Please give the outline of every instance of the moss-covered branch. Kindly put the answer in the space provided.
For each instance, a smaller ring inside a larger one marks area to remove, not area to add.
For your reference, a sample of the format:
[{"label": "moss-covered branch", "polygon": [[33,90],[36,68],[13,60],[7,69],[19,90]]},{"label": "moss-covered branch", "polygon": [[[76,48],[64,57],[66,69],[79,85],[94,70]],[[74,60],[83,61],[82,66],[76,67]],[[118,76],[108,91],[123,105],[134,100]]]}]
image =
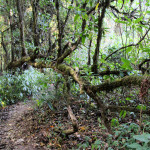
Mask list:
[{"label": "moss-covered branch", "polygon": [[65,58],[71,54],[78,46],[81,41],[81,37],[79,37],[77,41],[74,43],[70,43],[70,42],[65,45],[66,48],[69,48],[58,58],[57,63],[59,64],[63,62]]},{"label": "moss-covered branch", "polygon": [[110,91],[116,88],[122,87],[123,85],[123,87],[127,86],[136,85],[140,86],[141,85],[141,81],[145,79],[148,79],[150,82],[150,75],[144,76],[140,76],[136,75],[138,76],[127,76],[123,78],[115,80],[116,81],[107,81],[99,85],[95,86],[91,86],[91,87],[94,93],[95,92],[106,91]]},{"label": "moss-covered branch", "polygon": [[[33,55],[31,56],[25,56],[23,57],[19,60],[11,62],[7,65],[6,69],[11,69],[22,66],[25,62],[29,63],[35,67],[38,68],[39,66],[39,62],[38,65],[33,65],[38,63],[33,62],[36,60],[34,59],[41,58],[45,58],[45,56],[41,55],[36,55],[38,56]],[[49,66],[46,67],[46,63],[45,65],[42,61],[40,64],[42,68],[49,68],[47,67]]]},{"label": "moss-covered branch", "polygon": [[8,64],[6,69],[13,69],[13,68],[22,66],[25,62],[30,62],[32,59],[32,57],[28,56],[24,56],[26,57],[23,57],[19,60],[11,62]]},{"label": "moss-covered branch", "polygon": [[[128,75],[128,71],[126,70],[119,70],[121,71],[117,70],[105,70],[107,71],[102,71],[97,74],[92,73],[91,76],[99,76],[112,75],[110,74],[115,75],[120,76],[118,75],[122,76],[120,75],[127,76]],[[86,73],[82,73],[81,76],[87,76],[87,74]]]},{"label": "moss-covered branch", "polygon": [[71,76],[72,76],[73,79],[79,84],[80,88],[80,93],[83,93],[83,85],[85,84],[82,79],[82,78],[79,77],[78,72],[77,72],[71,67],[64,64],[61,64],[57,66],[57,69],[66,75]]}]

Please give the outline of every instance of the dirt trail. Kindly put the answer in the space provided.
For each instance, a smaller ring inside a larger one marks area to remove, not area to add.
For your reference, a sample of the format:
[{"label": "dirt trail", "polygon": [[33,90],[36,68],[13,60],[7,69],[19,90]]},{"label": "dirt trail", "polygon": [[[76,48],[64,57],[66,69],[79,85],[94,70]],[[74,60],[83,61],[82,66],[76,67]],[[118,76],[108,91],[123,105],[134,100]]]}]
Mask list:
[{"label": "dirt trail", "polygon": [[19,103],[8,107],[4,109],[0,110],[0,149],[5,150],[37,150],[37,148],[34,148],[36,144],[34,143],[27,143],[24,137],[19,136],[19,131],[17,126],[16,125],[17,121],[21,120],[24,114],[29,112],[33,110],[34,103],[30,101],[26,104],[23,102],[19,102]]}]

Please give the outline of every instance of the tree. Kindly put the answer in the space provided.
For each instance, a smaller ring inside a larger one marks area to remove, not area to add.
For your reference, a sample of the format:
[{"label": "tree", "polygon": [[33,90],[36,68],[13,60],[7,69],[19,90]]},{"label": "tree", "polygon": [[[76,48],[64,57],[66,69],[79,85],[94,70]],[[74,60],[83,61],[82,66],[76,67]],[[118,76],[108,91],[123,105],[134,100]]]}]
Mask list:
[{"label": "tree", "polygon": [[25,43],[24,30],[24,22],[23,18],[24,18],[23,1],[17,0],[16,2],[19,19],[19,23],[20,33],[20,37],[22,52],[21,53],[22,57],[25,56],[26,56],[25,44],[24,41]]},{"label": "tree", "polygon": [[[25,17],[26,30],[31,30],[25,34],[25,42],[23,39],[23,26],[19,29],[22,37],[22,43],[26,42],[34,51],[33,53],[29,54],[29,47],[27,52],[29,56],[25,56],[18,60],[8,63],[7,69],[11,69],[22,65],[26,62],[31,65],[37,68],[51,68],[63,75],[68,93],[67,96],[69,102],[69,76],[80,86],[80,94],[86,93],[88,95],[96,102],[100,110],[102,119],[107,129],[111,132],[110,124],[107,115],[107,110],[121,109],[120,107],[112,106],[107,106],[99,95],[103,91],[108,92],[120,87],[136,85],[140,87],[142,82],[148,90],[150,86],[150,77],[147,73],[149,72],[149,65],[143,66],[147,63],[148,65],[150,60],[149,37],[149,32],[150,28],[149,23],[149,12],[147,9],[149,5],[149,1],[147,0],[137,1],[139,0],[126,1],[122,0],[118,1],[114,0],[98,0],[94,2],[91,0],[81,0],[83,1],[75,0],[56,0],[52,2],[45,0],[32,0],[31,5],[28,3],[30,9],[26,11],[27,15]],[[76,132],[78,129],[77,121],[71,110],[70,106],[68,106],[68,111],[71,117],[73,124],[73,130],[64,131],[67,135]],[[17,7],[20,25],[23,24],[20,12],[23,12],[22,7]],[[96,79],[100,84],[92,84],[92,79]],[[136,73],[139,69],[142,73],[147,75],[142,76]],[[142,99],[147,94],[141,90]],[[110,37],[114,29],[115,36]],[[37,59],[41,60],[41,58],[46,60],[35,62]],[[128,111],[128,107],[123,107],[121,108]],[[130,108],[133,111],[139,111],[134,108]],[[28,18],[32,15],[32,21]],[[145,4],[142,8],[141,3]],[[91,55],[93,59],[91,62]]]}]

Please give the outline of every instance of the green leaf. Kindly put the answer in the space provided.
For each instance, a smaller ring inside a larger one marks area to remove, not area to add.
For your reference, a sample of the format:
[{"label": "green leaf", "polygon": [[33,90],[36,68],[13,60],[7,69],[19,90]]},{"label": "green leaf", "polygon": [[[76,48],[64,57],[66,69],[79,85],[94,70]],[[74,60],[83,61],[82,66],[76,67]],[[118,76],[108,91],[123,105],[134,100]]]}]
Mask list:
[{"label": "green leaf", "polygon": [[85,42],[86,36],[82,36],[82,44],[86,43]]},{"label": "green leaf", "polygon": [[128,47],[126,50],[126,53],[128,53],[132,51],[132,47]]},{"label": "green leaf", "polygon": [[47,103],[50,109],[53,110],[54,110],[52,103],[49,101]]},{"label": "green leaf", "polygon": [[132,68],[129,60],[126,59],[122,57],[121,60],[123,63],[122,67],[125,69],[130,70],[132,70]]},{"label": "green leaf", "polygon": [[90,33],[89,36],[89,40],[92,40],[93,33]]},{"label": "green leaf", "polygon": [[121,4],[123,3],[122,0],[118,0],[118,3]]},{"label": "green leaf", "polygon": [[136,148],[134,149],[138,150],[142,149],[142,146],[141,145],[137,143],[134,143],[127,146],[130,148]]},{"label": "green leaf", "polygon": [[150,47],[146,47],[148,48],[144,48],[143,47],[142,52],[145,52],[150,53]]},{"label": "green leaf", "polygon": [[141,16],[141,17],[136,19],[135,22],[135,23],[139,23],[143,18],[143,16]]},{"label": "green leaf", "polygon": [[100,140],[96,140],[94,143],[94,144],[99,145],[101,144],[101,141]]},{"label": "green leaf", "polygon": [[150,11],[146,11],[146,13],[150,14]]},{"label": "green leaf", "polygon": [[90,2],[90,7],[94,6],[93,5],[93,2],[91,0]]},{"label": "green leaf", "polygon": [[133,136],[133,138],[139,141],[147,143],[149,142],[150,135],[149,138],[148,138],[146,134],[141,134],[143,135],[137,135]]},{"label": "green leaf", "polygon": [[144,133],[147,138],[150,139],[150,134],[148,134]]},{"label": "green leaf", "polygon": [[148,2],[144,5],[146,6],[150,6],[150,4]]},{"label": "green leaf", "polygon": [[125,118],[127,112],[124,110],[122,110],[119,115],[120,117]]},{"label": "green leaf", "polygon": [[144,31],[139,27],[138,26],[137,30],[142,33]]},{"label": "green leaf", "polygon": [[126,16],[125,17],[131,25],[132,22],[131,19]]},{"label": "green leaf", "polygon": [[74,7],[73,6],[69,6],[68,9],[73,9]]},{"label": "green leaf", "polygon": [[88,147],[88,144],[86,143],[84,144],[82,144],[80,148],[84,148],[84,149]]},{"label": "green leaf", "polygon": [[131,98],[129,97],[127,97],[126,100],[131,100]]},{"label": "green leaf", "polygon": [[76,22],[80,15],[78,13],[74,18],[74,22]]},{"label": "green leaf", "polygon": [[142,50],[144,48],[142,43],[139,44],[139,45]]},{"label": "green leaf", "polygon": [[87,20],[88,19],[88,15],[86,13],[82,13],[82,15],[83,19]]},{"label": "green leaf", "polygon": [[141,110],[139,109],[146,110],[146,106],[142,105],[139,105],[138,104],[137,109]]},{"label": "green leaf", "polygon": [[128,24],[127,23],[126,21],[123,21],[116,19],[115,22],[124,24]]},{"label": "green leaf", "polygon": [[119,124],[119,123],[118,119],[114,118],[111,120],[111,126],[118,126]]}]

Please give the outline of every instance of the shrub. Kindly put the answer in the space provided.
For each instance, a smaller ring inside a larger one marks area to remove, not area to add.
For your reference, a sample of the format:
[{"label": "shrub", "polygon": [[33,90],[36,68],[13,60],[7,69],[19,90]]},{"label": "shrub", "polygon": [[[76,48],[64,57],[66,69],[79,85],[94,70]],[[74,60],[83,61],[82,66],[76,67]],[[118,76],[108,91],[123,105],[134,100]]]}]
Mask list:
[{"label": "shrub", "polygon": [[19,101],[21,101],[25,100],[29,98],[29,96],[33,96],[35,99],[36,95],[38,95],[45,92],[43,91],[48,88],[48,86],[51,82],[50,77],[46,76],[42,73],[31,67],[30,69],[23,72],[24,73],[20,75],[18,72],[14,75],[8,73],[4,73],[4,75],[0,77],[0,106],[3,106],[15,103]]}]

